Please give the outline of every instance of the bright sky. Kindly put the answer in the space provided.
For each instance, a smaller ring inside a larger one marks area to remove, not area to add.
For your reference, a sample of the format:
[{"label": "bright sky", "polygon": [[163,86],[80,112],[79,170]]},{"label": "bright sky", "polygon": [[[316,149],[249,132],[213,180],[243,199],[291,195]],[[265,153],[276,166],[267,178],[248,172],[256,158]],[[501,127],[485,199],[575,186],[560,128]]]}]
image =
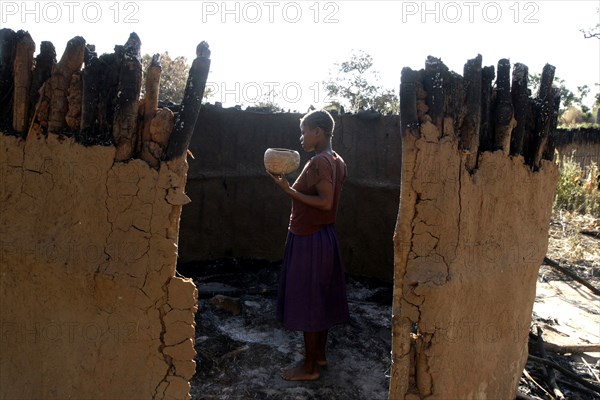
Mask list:
[{"label": "bright sky", "polygon": [[382,86],[398,90],[401,68],[422,69],[428,54],[440,58],[450,69],[462,74],[464,62],[478,54],[482,54],[484,65],[495,65],[501,57],[526,64],[531,73],[540,73],[545,63],[555,65],[557,75],[565,80],[570,90],[587,83],[595,94],[599,88],[593,85],[600,82],[600,39],[585,39],[580,30],[593,28],[599,21],[600,0],[574,1],[501,1],[346,1],[165,1],[76,1],[70,0],[44,1],[0,0],[0,27],[28,30],[37,45],[43,40],[53,41],[59,58],[68,40],[78,35],[95,45],[99,54],[112,51],[115,44],[124,44],[131,32],[136,32],[142,40],[142,53],[154,54],[168,51],[171,56],[185,56],[190,64],[195,56],[196,45],[203,39],[210,44],[212,64],[208,82],[214,93],[209,102],[221,101],[225,106],[253,104],[273,89],[279,94],[275,101],[284,107],[303,112],[311,105],[322,106],[325,100],[322,85],[334,63],[347,60],[352,49],[361,49],[373,57],[374,68],[380,72]]}]

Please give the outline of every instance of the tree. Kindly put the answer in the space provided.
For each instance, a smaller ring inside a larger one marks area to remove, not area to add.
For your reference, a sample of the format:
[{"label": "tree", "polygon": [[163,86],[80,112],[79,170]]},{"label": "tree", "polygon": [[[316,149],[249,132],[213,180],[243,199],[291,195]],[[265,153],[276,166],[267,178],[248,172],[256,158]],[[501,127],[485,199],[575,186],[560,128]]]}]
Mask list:
[{"label": "tree", "polygon": [[[580,32],[584,33],[584,38],[588,39],[589,38],[595,38],[600,39],[600,23],[597,23],[595,27],[594,28],[586,29],[580,29]],[[596,8],[596,12],[600,14],[600,8]]]},{"label": "tree", "polygon": [[353,50],[350,57],[350,60],[334,64],[334,72],[330,70],[329,79],[323,83],[332,104],[347,106],[349,111],[354,112],[361,110],[373,109],[378,112],[387,114],[390,113],[399,114],[399,102],[397,94],[392,90],[384,89],[378,84],[379,80],[379,75],[378,71],[372,69],[373,65],[373,60],[371,56],[362,50]]},{"label": "tree", "polygon": [[[183,98],[190,67],[187,63],[186,58],[181,56],[172,59],[167,51],[160,55],[160,62],[162,67],[159,94],[159,101],[180,104]],[[143,78],[143,82],[145,82],[147,69],[152,59],[151,55],[145,54],[142,58]],[[145,92],[144,86],[142,87],[142,96]],[[204,96],[207,97],[207,92]]]},{"label": "tree", "polygon": [[264,112],[284,112],[284,110],[276,101],[276,99],[280,94],[274,90],[272,90],[268,93],[263,95],[260,101],[255,103],[249,107],[247,107],[247,110],[252,110]]},{"label": "tree", "polygon": [[[580,123],[590,123],[594,122],[594,113],[600,103],[600,93],[595,94],[595,104],[592,109],[584,103],[584,99],[590,94],[591,88],[587,85],[578,86],[575,93],[566,87],[565,81],[557,76],[554,77],[554,86],[558,89],[561,99],[559,110],[559,125],[572,125]],[[533,95],[536,94],[540,84],[540,74],[534,74],[529,76],[530,89]]]}]

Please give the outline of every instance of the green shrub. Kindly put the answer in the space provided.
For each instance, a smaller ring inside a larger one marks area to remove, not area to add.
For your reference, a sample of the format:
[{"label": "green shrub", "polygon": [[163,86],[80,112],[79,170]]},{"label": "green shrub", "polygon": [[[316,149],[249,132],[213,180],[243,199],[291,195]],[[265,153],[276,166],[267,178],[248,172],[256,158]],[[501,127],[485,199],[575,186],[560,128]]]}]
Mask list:
[{"label": "green shrub", "polygon": [[563,210],[577,212],[581,214],[589,214],[596,217],[600,217],[600,193],[598,186],[599,169],[597,164],[592,162],[584,168],[574,159],[574,153],[569,157],[563,156],[559,163],[560,176],[558,182],[554,202],[554,210]]}]

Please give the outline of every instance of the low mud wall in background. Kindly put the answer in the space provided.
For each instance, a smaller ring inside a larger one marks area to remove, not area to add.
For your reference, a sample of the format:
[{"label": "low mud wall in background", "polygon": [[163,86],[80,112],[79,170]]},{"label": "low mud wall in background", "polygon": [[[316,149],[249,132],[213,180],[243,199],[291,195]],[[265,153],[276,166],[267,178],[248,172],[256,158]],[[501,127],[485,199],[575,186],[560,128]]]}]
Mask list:
[{"label": "low mud wall in background", "polygon": [[[267,147],[284,147],[298,150],[301,154],[302,166],[310,156],[303,152],[299,144],[299,120],[303,114],[287,113],[260,113],[204,104],[201,109],[196,129],[190,147],[195,159],[189,159],[187,193],[192,202],[183,208],[181,226],[179,262],[227,257],[263,258],[276,261],[282,258],[290,207],[290,200],[278,190],[264,171],[262,157]],[[336,127],[333,142],[334,149],[342,155],[348,164],[348,179],[344,187],[337,226],[347,272],[353,274],[389,280],[393,279],[393,248],[392,239],[399,201],[402,148],[398,116],[367,114],[334,116]],[[575,160],[587,163],[600,160],[600,132],[596,130],[574,131],[558,130],[551,134],[559,154],[570,156],[575,149]],[[433,177],[445,175],[447,171],[443,165],[435,164],[429,167],[428,174]],[[289,177],[295,180],[297,172]]]},{"label": "low mud wall in background", "polygon": [[556,148],[560,158],[566,157],[569,158],[572,156],[574,161],[578,162],[583,167],[588,166],[592,162],[600,166],[600,128],[581,128],[571,130],[561,129],[557,129],[553,136]]},{"label": "low mud wall in background", "polygon": [[[264,151],[270,147],[283,147],[299,150],[303,166],[310,156],[302,151],[299,142],[300,133],[299,121],[303,114],[264,114],[204,105],[200,112],[196,129],[189,148],[195,159],[190,159],[186,192],[192,201],[183,208],[180,232],[180,262],[233,256],[278,260],[282,259],[291,204],[290,198],[281,193],[264,170],[263,159]],[[397,116],[381,116],[377,114],[335,116],[336,124],[332,146],[346,160],[348,167],[348,179],[343,189],[337,225],[346,269],[349,273],[392,280],[393,246],[392,240],[399,199],[401,156],[401,143]],[[297,177],[297,172],[289,177],[291,181]]]}]

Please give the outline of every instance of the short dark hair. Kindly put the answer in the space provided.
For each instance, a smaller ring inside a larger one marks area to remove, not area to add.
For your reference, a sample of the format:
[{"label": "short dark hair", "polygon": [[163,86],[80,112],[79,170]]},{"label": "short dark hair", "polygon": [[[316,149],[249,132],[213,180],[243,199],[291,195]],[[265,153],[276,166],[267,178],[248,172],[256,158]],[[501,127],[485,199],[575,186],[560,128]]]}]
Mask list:
[{"label": "short dark hair", "polygon": [[313,129],[317,127],[322,128],[326,136],[333,136],[333,132],[335,125],[334,120],[330,113],[324,110],[315,110],[310,112],[303,116],[300,120],[300,127],[307,126]]}]

